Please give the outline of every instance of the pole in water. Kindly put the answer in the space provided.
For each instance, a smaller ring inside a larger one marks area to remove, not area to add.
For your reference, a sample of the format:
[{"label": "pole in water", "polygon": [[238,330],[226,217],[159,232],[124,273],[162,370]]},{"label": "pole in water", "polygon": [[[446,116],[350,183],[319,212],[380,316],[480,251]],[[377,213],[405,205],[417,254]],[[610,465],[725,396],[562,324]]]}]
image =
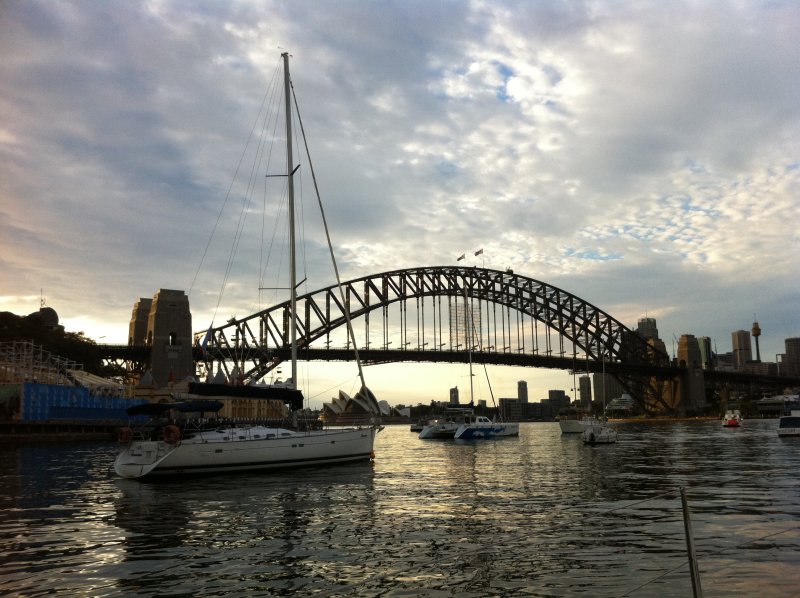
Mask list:
[{"label": "pole in water", "polygon": [[696,558],[689,510],[684,487],[680,488],[680,492],[682,505],[687,548],[694,598],[703,598],[698,565]]}]

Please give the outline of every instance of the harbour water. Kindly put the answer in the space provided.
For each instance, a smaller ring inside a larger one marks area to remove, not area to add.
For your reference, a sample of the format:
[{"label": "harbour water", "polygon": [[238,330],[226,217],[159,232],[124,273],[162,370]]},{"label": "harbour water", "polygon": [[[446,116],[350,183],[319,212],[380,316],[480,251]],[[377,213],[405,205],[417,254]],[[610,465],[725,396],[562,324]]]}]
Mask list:
[{"label": "harbour water", "polygon": [[557,423],[522,424],[520,438],[472,442],[422,441],[405,426],[388,427],[377,436],[375,462],[293,472],[145,482],[115,479],[111,467],[117,447],[111,443],[58,444],[0,448],[0,595],[54,596],[635,596],[692,596],[679,488],[686,488],[704,596],[800,596],[800,439],[777,438],[777,420],[751,420],[738,429],[723,429],[718,421],[621,424],[618,445],[584,447],[579,437],[561,435]]}]

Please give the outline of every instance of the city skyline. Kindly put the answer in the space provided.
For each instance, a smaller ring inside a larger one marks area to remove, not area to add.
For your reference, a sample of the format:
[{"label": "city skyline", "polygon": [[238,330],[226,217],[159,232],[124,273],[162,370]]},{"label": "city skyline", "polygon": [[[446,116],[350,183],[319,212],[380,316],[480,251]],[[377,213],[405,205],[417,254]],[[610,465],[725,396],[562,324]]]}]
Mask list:
[{"label": "city skyline", "polygon": [[[132,305],[162,288],[188,291],[195,331],[255,312],[275,297],[259,296],[260,276],[239,264],[259,264],[258,231],[253,217],[224,296],[219,296],[238,216],[220,218],[213,245],[209,241],[267,84],[284,48],[292,54],[293,80],[344,280],[401,267],[458,264],[513,270],[582,297],[633,329],[640,317],[656,317],[668,352],[673,355],[682,334],[711,338],[720,350],[735,331],[759,322],[761,360],[774,361],[786,338],[800,337],[797,215],[800,173],[800,6],[795,3],[504,3],[239,2],[234,4],[31,2],[10,1],[0,11],[0,101],[5,117],[0,127],[0,310],[25,315],[38,309],[41,298],[56,310],[66,328],[102,342],[126,342]],[[413,377],[429,381],[412,392],[440,400],[454,384],[455,371],[416,365]],[[563,373],[536,372],[527,378],[531,399],[570,385]],[[513,396],[520,371],[498,371],[499,396]],[[407,371],[378,376],[398,396],[409,382]],[[308,228],[309,256],[319,256],[320,232]],[[330,283],[311,269],[308,291]]]}]

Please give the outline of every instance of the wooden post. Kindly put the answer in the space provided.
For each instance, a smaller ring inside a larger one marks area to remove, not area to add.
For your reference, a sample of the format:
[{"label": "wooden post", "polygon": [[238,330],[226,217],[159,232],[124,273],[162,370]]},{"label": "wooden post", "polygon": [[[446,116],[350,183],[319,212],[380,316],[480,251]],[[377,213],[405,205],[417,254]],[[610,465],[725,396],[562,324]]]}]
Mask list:
[{"label": "wooden post", "polygon": [[694,598],[703,598],[698,565],[696,558],[689,510],[684,487],[680,488],[680,492],[683,512],[686,541]]}]

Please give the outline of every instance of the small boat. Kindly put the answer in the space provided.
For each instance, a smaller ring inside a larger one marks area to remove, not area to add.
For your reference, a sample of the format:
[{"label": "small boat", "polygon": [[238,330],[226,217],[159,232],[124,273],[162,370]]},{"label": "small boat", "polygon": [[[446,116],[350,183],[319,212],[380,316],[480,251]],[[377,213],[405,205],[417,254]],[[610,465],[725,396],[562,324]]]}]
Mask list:
[{"label": "small boat", "polygon": [[722,419],[722,427],[739,427],[743,420],[739,410],[727,410],[725,414]]},{"label": "small boat", "polygon": [[[206,417],[207,412],[216,413],[222,408],[222,402],[214,411],[215,401],[188,404],[180,402],[145,405],[152,410],[150,421],[135,430],[131,427],[122,428],[119,433],[121,449],[114,463],[115,473],[124,478],[135,478],[268,470],[327,465],[372,460],[375,436],[382,428],[379,423],[380,407],[375,397],[365,384],[357,353],[348,310],[344,311],[362,385],[354,399],[370,411],[370,424],[355,427],[315,429],[316,425],[293,426],[297,413],[303,406],[303,393],[296,388],[298,336],[296,251],[295,242],[295,204],[293,178],[296,170],[293,166],[291,120],[291,84],[288,53],[283,53],[286,128],[290,275],[290,307],[291,357],[292,375],[288,384],[266,386],[263,396],[250,396],[262,389],[248,385],[196,385],[193,394],[208,397],[232,399],[243,396],[274,401],[281,405],[281,410],[293,414],[284,423],[223,421],[216,417]],[[211,332],[211,326],[203,344],[207,342]]]},{"label": "small boat", "polygon": [[582,439],[585,444],[593,445],[600,444],[613,444],[617,442],[618,434],[616,430],[607,424],[605,397],[606,396],[605,381],[605,360],[603,356],[603,404],[602,419],[588,425],[582,432]]},{"label": "small boat", "polygon": [[490,439],[509,436],[519,436],[519,424],[514,422],[496,422],[485,416],[473,416],[463,423],[459,425],[454,435],[454,439],[459,440]]},{"label": "small boat", "polygon": [[585,444],[593,445],[598,444],[612,444],[617,442],[617,432],[605,422],[600,422],[586,428],[582,434],[582,439]]},{"label": "small boat", "polygon": [[777,433],[779,437],[800,436],[800,410],[791,410],[780,417]]}]

